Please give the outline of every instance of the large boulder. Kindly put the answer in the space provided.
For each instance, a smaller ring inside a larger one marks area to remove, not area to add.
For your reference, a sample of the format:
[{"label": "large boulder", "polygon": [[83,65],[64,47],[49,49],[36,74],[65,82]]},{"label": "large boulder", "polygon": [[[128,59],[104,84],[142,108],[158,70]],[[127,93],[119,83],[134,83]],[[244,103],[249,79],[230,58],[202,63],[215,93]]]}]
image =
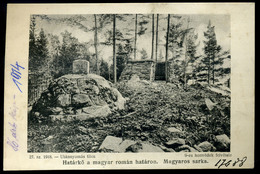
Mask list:
[{"label": "large boulder", "polygon": [[176,148],[177,147],[183,145],[185,145],[185,139],[179,138],[174,138],[169,141],[165,143],[166,147]]},{"label": "large boulder", "polygon": [[183,145],[178,147],[175,149],[177,152],[186,152],[184,151],[191,152],[197,152],[199,151],[194,148],[187,145]]},{"label": "large boulder", "polygon": [[131,140],[123,140],[122,138],[111,136],[107,136],[102,143],[99,148],[99,151],[104,152],[116,152],[123,153],[128,152],[126,153],[133,152],[137,153],[146,152],[164,152],[160,147],[156,146],[153,145],[147,142],[142,142],[142,143]]},{"label": "large boulder", "polygon": [[167,130],[171,133],[181,133],[182,131],[174,127],[169,127]]},{"label": "large boulder", "polygon": [[215,147],[216,147],[218,151],[229,151],[230,147],[230,141],[229,137],[225,134],[221,134],[223,135],[217,135],[216,138]]},{"label": "large boulder", "polygon": [[82,120],[89,118],[106,116],[115,110],[120,110],[124,109],[125,105],[125,100],[117,89],[113,87],[111,83],[102,77],[94,74],[68,74],[56,79],[49,85],[48,89],[43,92],[39,100],[35,102],[33,106],[31,112],[33,116],[35,113],[39,113],[43,117],[47,117],[51,115],[51,119],[56,118],[63,120],[66,120],[66,117],[76,119],[78,117]]},{"label": "large boulder", "polygon": [[209,152],[217,150],[216,149],[212,144],[207,141],[205,141],[201,143],[197,146],[204,152]]}]

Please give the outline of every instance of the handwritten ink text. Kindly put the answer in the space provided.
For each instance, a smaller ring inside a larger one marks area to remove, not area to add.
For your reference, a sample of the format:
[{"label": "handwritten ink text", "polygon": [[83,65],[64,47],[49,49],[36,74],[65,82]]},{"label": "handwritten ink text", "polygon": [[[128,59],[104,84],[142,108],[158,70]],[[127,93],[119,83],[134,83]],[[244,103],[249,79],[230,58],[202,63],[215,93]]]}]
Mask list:
[{"label": "handwritten ink text", "polygon": [[21,93],[22,93],[22,91],[20,87],[22,85],[19,81],[20,78],[21,80],[21,75],[22,75],[20,71],[20,67],[21,69],[25,69],[25,68],[18,64],[18,63],[17,61],[15,65],[11,64],[12,68],[13,66],[11,74],[12,78],[13,81]]},{"label": "handwritten ink text", "polygon": [[13,99],[14,97],[13,107],[11,108],[11,112],[9,112],[9,116],[10,115],[12,119],[13,120],[8,122],[9,128],[11,135],[11,137],[7,137],[7,141],[6,143],[13,148],[14,151],[18,151],[19,149],[18,139],[17,134],[17,129],[16,118],[16,114],[18,107],[16,105],[15,98],[15,94],[14,96]]},{"label": "handwritten ink text", "polygon": [[239,168],[240,166],[241,168],[247,159],[246,155],[245,157],[241,158],[243,159],[238,158],[235,160],[231,160],[223,159],[217,160],[219,161],[215,164],[216,168],[217,166],[219,170],[220,167],[228,167],[229,165],[236,166],[238,163]]}]

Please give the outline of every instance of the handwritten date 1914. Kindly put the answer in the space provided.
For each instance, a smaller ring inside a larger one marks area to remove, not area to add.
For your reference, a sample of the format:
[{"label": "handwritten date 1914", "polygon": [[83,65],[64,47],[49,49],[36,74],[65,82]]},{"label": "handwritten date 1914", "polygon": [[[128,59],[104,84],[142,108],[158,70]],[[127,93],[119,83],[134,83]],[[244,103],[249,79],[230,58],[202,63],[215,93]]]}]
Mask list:
[{"label": "handwritten date 1914", "polygon": [[12,68],[11,76],[13,77],[12,79],[15,84],[21,93],[22,93],[22,91],[20,87],[20,85],[23,85],[19,82],[19,78],[20,80],[22,73],[21,75],[20,69],[25,69],[25,68],[18,64],[18,63],[17,61],[15,65],[11,64]]},{"label": "handwritten date 1914", "polygon": [[232,160],[222,159],[218,160],[216,164],[215,165],[217,168],[218,166],[218,169],[222,167],[227,167],[231,165],[235,167],[237,165],[240,167],[242,167],[245,162],[247,159],[246,155],[245,157],[241,158],[243,159],[237,158],[236,160]]}]

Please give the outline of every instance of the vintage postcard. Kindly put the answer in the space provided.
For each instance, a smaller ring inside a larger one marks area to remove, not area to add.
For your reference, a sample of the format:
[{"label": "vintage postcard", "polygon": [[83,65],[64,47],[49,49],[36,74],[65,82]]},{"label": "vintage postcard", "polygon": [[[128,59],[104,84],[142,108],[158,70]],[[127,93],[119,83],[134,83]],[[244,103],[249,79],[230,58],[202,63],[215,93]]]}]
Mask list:
[{"label": "vintage postcard", "polygon": [[8,4],[6,38],[4,110],[4,170],[8,170],[115,169],[207,169],[254,168],[254,106],[254,67],[255,7],[254,3],[155,3],[137,4]]}]

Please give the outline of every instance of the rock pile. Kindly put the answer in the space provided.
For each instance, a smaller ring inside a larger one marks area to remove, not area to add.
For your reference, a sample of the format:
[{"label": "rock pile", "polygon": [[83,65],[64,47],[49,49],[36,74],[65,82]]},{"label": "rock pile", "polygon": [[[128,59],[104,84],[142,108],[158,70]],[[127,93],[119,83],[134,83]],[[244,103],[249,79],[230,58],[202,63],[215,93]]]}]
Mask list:
[{"label": "rock pile", "polygon": [[113,87],[111,83],[106,80],[102,77],[94,74],[89,74],[85,75],[81,74],[68,74],[54,80],[49,86],[47,90],[43,92],[39,100],[34,103],[31,113],[32,116],[45,117],[50,116],[52,120],[56,120],[56,119],[68,121],[72,119],[86,120],[86,119],[94,117],[103,117],[109,115],[112,111],[116,110],[120,110],[124,109],[125,100],[117,89]]},{"label": "rock pile", "polygon": [[221,135],[217,135],[214,142],[211,143],[207,141],[202,142],[197,145],[194,145],[194,147],[187,145],[185,139],[179,138],[174,138],[163,144],[166,146],[162,146],[165,148],[160,147],[165,151],[168,152],[174,151],[172,152],[206,152],[225,151],[229,151],[230,147],[230,140],[227,135],[223,134]]},{"label": "rock pile", "polygon": [[216,136],[216,141],[211,143],[207,141],[202,142],[197,145],[194,145],[194,147],[192,147],[186,144],[185,139],[179,138],[174,138],[164,143],[164,145],[154,145],[150,143],[143,141],[136,141],[125,139],[125,140],[119,137],[109,136],[106,137],[103,141],[99,148],[99,152],[110,152],[125,153],[132,152],[136,153],[145,152],[162,152],[160,153],[167,152],[208,152],[223,151],[227,151],[229,150],[230,142],[229,138],[228,138],[225,134]]}]

